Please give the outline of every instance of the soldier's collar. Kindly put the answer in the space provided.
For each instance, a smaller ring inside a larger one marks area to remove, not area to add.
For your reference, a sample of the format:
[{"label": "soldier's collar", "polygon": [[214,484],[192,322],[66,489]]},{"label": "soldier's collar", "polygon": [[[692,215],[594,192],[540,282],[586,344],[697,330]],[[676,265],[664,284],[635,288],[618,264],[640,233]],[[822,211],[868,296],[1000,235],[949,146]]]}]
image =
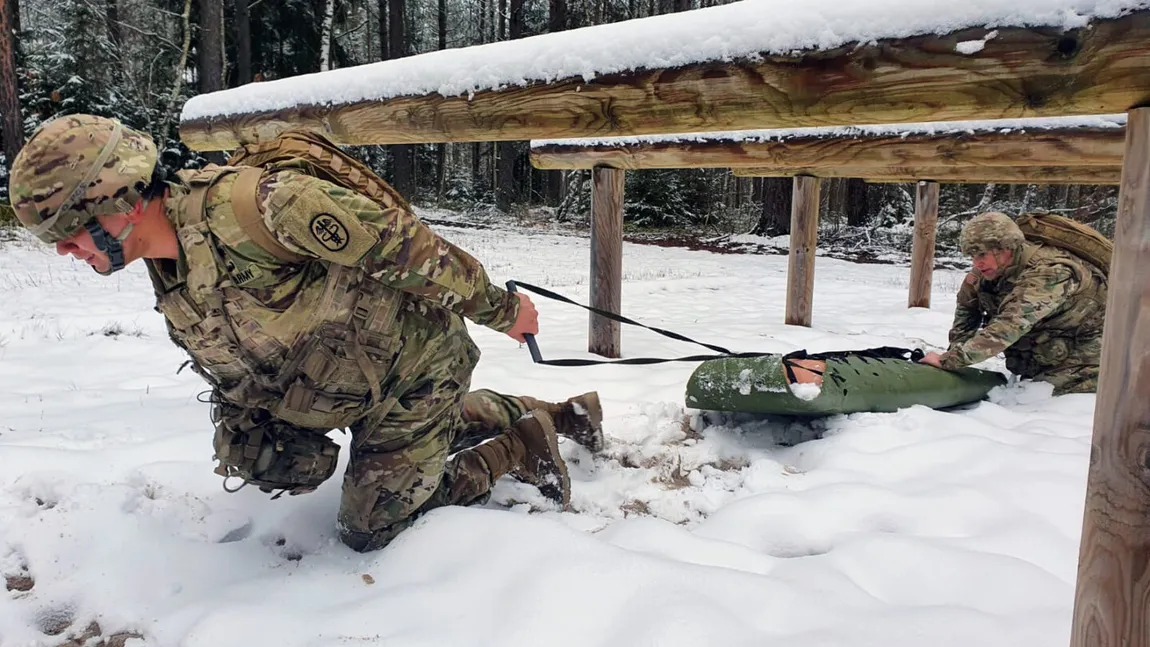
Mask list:
[{"label": "soldier's collar", "polygon": [[1013,255],[1012,262],[1005,272],[998,278],[1012,278],[1017,276],[1030,262],[1038,248],[1037,246],[1029,242],[1024,242],[1019,251]]}]

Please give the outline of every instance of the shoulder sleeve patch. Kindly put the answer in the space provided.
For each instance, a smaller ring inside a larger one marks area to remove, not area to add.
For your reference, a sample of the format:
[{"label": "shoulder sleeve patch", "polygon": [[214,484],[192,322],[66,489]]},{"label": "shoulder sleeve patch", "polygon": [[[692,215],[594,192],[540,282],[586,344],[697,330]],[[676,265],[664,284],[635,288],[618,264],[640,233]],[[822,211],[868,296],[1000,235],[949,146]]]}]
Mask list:
[{"label": "shoulder sleeve patch", "polygon": [[328,194],[326,182],[307,176],[296,176],[293,180],[277,185],[266,206],[268,218],[274,226],[274,232],[287,243],[303,249],[320,258],[346,266],[358,265],[363,258],[379,241],[378,235],[363,225],[357,216],[349,212]]}]

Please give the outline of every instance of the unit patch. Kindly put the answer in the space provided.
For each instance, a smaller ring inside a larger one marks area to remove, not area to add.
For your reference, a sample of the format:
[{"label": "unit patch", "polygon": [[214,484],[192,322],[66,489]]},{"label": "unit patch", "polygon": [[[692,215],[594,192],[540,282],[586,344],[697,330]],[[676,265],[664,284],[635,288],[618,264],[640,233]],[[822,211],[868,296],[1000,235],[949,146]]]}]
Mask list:
[{"label": "unit patch", "polygon": [[343,250],[349,243],[349,233],[344,224],[330,214],[321,213],[314,216],[310,222],[310,230],[315,239],[328,250],[335,252]]}]

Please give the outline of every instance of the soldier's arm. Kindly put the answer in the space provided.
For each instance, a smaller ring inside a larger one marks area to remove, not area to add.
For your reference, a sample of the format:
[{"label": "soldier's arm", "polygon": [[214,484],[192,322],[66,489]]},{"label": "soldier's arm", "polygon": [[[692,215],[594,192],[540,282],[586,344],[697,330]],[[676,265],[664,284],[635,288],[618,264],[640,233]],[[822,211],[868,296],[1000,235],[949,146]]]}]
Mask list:
[{"label": "soldier's arm", "polygon": [[1054,312],[1077,287],[1078,283],[1070,269],[1059,264],[1029,270],[1005,298],[999,311],[986,326],[969,340],[942,355],[941,363],[943,368],[954,369],[978,363],[996,355],[1016,342],[1040,321]]},{"label": "soldier's arm", "polygon": [[479,261],[469,254],[436,234],[412,214],[401,208],[384,209],[364,196],[320,179],[293,172],[280,172],[265,177],[260,186],[260,202],[265,221],[280,241],[291,249],[338,264],[363,267],[371,276],[394,288],[425,298],[483,325],[503,333],[512,328],[519,311],[519,298],[493,284]]},{"label": "soldier's arm", "polygon": [[956,307],[953,322],[949,334],[949,348],[952,350],[973,338],[981,325],[983,316],[978,298],[977,288],[980,277],[976,272],[972,271],[966,275],[960,288],[956,300]]}]

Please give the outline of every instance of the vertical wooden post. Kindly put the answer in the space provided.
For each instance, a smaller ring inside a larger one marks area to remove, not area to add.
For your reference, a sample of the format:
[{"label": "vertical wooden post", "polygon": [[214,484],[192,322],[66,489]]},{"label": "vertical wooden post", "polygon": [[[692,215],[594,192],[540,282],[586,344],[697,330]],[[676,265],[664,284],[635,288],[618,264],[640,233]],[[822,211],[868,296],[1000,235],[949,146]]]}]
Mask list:
[{"label": "vertical wooden post", "polygon": [[1130,110],[1126,133],[1126,142],[1115,232],[1115,248],[1110,273],[1099,388],[1095,404],[1094,427],[1078,570],[1071,647],[1150,647],[1150,410],[1150,175],[1150,107]]},{"label": "vertical wooden post", "polygon": [[820,178],[810,176],[795,176],[793,183],[793,196],[791,214],[791,227],[785,323],[789,325],[811,326],[815,261],[818,229]]},{"label": "vertical wooden post", "polygon": [[[625,171],[611,168],[601,167],[592,170],[590,300],[593,307],[618,314],[621,309],[623,210]],[[592,313],[590,317],[588,351],[610,358],[619,358],[621,351],[620,324]]]},{"label": "vertical wooden post", "polygon": [[911,269],[908,302],[908,307],[917,307],[930,308],[932,277],[934,260],[940,189],[938,182],[928,181],[917,182]]}]

